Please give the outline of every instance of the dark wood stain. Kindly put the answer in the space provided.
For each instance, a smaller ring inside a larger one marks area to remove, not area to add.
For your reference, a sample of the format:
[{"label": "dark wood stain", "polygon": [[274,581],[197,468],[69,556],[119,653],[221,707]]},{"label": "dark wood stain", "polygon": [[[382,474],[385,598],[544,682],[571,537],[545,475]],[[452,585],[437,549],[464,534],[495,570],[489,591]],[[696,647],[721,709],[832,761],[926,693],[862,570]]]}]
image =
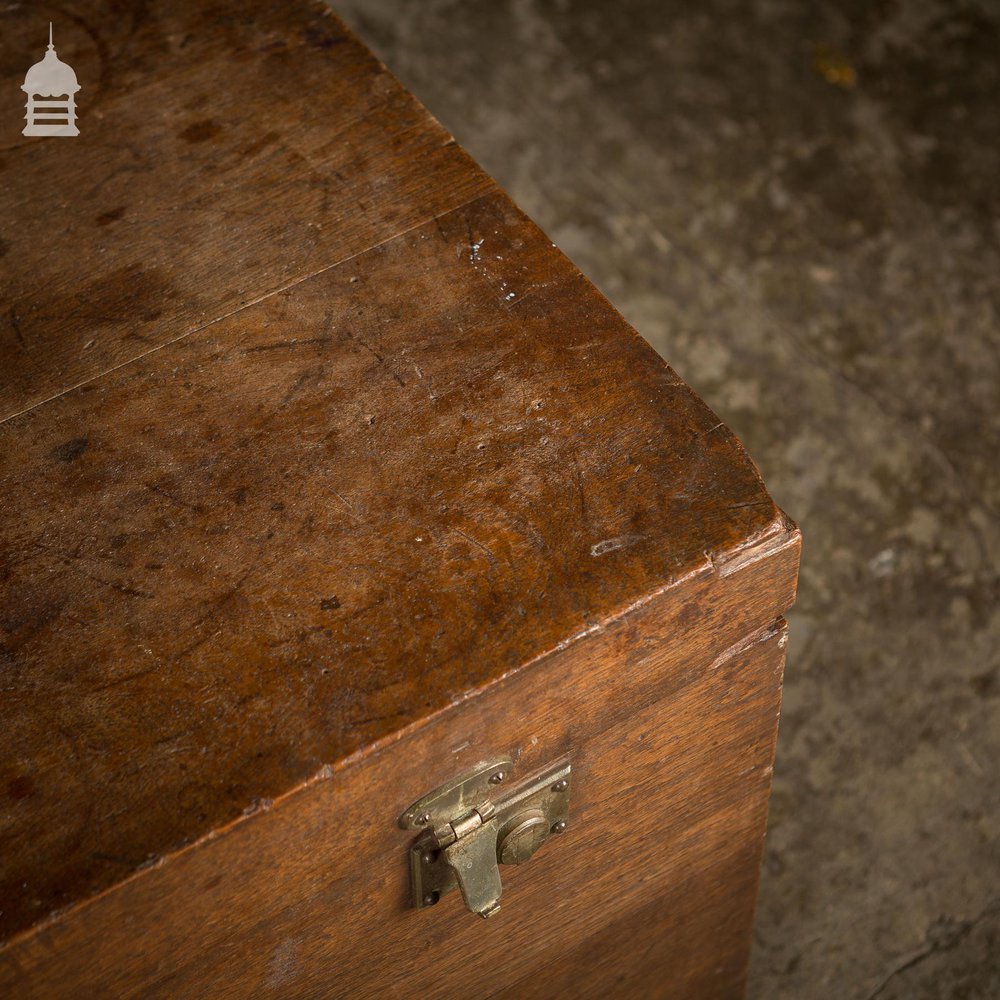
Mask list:
[{"label": "dark wood stain", "polygon": [[207,119],[190,124],[178,133],[185,142],[192,143],[201,143],[218,137],[223,129],[220,123],[211,119]]},{"label": "dark wood stain", "polygon": [[17,801],[27,797],[34,791],[34,784],[29,775],[17,775],[9,780],[6,787],[7,795],[10,799]]},{"label": "dark wood stain", "polygon": [[[0,209],[13,223],[7,334],[0,333],[0,516],[0,755],[10,807],[0,815],[0,993],[26,997],[390,995],[389,975],[416,974],[413,955],[434,952],[438,996],[488,975],[502,996],[536,996],[535,969],[566,995],[654,996],[650,983],[668,983],[671,996],[735,996],[744,975],[780,690],[782,615],[794,596],[799,534],[773,504],[739,441],[342,25],[319,5],[152,3],[127,37],[101,2],[87,5],[88,24],[107,25],[105,76],[130,99],[80,123],[99,142],[13,144],[0,182]],[[508,752],[527,770],[569,754],[580,777],[573,832],[510,877],[509,914],[495,930],[458,912],[453,899],[420,915],[406,909],[404,842],[392,819],[405,802],[484,754]],[[36,172],[74,189],[60,216],[60,251],[80,264],[68,270],[51,254],[51,208],[30,193]],[[138,93],[155,71],[158,93],[178,94],[172,129],[155,128]],[[32,35],[31,19],[17,7],[3,16],[14,44]],[[315,120],[288,120],[288,103],[305,95]],[[594,955],[613,946],[631,965],[601,967]],[[594,874],[612,839],[623,864]],[[589,994],[573,987],[573,968],[588,969]],[[213,94],[210,120],[189,95]]]},{"label": "dark wood stain", "polygon": [[116,208],[100,213],[95,220],[99,226],[105,226],[121,219],[124,215],[126,210],[125,206],[118,206]]},{"label": "dark wood stain", "polygon": [[63,463],[70,463],[75,461],[81,457],[88,448],[89,442],[86,437],[79,437],[62,443],[53,448],[51,453],[54,459]]}]

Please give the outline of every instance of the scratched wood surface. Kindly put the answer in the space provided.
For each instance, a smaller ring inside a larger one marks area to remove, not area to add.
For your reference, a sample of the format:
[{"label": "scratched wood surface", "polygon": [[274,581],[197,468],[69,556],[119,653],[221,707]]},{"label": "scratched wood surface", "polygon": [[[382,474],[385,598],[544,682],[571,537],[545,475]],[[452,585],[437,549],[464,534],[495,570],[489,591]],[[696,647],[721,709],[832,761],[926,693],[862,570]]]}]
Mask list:
[{"label": "scratched wood surface", "polygon": [[[56,31],[57,50],[81,78],[79,140],[22,139],[18,116],[6,105],[0,167],[2,305],[0,333],[0,671],[0,939],[13,939],[4,973],[50,958],[46,944],[126,892],[153,891],[198,839],[234,825],[220,840],[326,785],[320,778],[370,759],[399,736],[465,713],[492,682],[579,648],[653,596],[670,609],[683,603],[685,632],[698,634],[711,609],[684,596],[691,580],[767,563],[798,542],[735,437],[323,6],[159,2],[141,8],[81,3]],[[11,6],[1,11],[3,85],[10,91],[43,49],[33,12]],[[742,591],[751,613],[729,644],[772,623],[791,602],[791,583],[775,596]],[[115,886],[114,891],[31,934],[30,928]],[[755,822],[762,825],[766,787],[754,786]],[[83,957],[103,938],[71,937]],[[426,783],[404,767],[399,782]]]},{"label": "scratched wood surface", "polygon": [[[797,536],[792,532],[763,541],[730,563],[705,567],[579,643],[567,646],[382,747],[338,766],[318,781],[159,865],[0,952],[0,992],[28,1000],[74,1000],[82,995],[165,1000],[212,997],[445,998],[460,995],[472,982],[483,997],[654,1000],[732,1000],[742,995],[774,748],[784,640],[780,611],[793,597],[798,554]],[[566,757],[574,766],[570,824],[564,836],[550,840],[526,866],[503,866],[502,911],[487,922],[465,911],[456,892],[425,911],[407,908],[406,850],[411,836],[391,821],[416,795],[485,756],[507,752],[515,759],[514,778]]]},{"label": "scratched wood surface", "polygon": [[92,1],[72,4],[72,15],[30,5],[6,5],[0,12],[0,85],[6,95],[18,95],[28,65],[43,56],[51,16],[57,52],[78,74],[79,141],[56,142],[22,137],[24,106],[14,98],[0,102],[0,300],[4,313],[0,338],[0,420],[196,331],[494,187],[447,133],[319,3],[210,5],[196,2],[137,4]]}]

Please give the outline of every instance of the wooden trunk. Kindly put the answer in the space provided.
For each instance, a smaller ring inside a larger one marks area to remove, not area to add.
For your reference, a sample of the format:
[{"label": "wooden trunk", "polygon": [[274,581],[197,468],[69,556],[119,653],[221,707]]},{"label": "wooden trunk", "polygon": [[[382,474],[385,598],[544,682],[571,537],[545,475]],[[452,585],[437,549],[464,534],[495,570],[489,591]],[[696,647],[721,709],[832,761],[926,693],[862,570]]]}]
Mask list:
[{"label": "wooden trunk", "polygon": [[[0,995],[22,998],[399,997],[739,997],[743,991],[776,734],[787,610],[794,598],[800,534],[773,504],[740,442],[322,4],[155,2],[131,12],[91,0],[53,26],[57,51],[79,76],[78,138],[20,138],[21,108],[5,105],[0,195],[3,326],[0,339]],[[501,864],[502,908],[486,921],[468,912],[457,889],[424,907],[411,895],[409,847],[424,835],[398,826],[402,809],[479,762],[510,758],[509,789],[556,763],[572,767],[566,821],[524,865]],[[47,25],[16,4],[0,13],[7,52],[3,86],[11,94],[43,50]]]}]

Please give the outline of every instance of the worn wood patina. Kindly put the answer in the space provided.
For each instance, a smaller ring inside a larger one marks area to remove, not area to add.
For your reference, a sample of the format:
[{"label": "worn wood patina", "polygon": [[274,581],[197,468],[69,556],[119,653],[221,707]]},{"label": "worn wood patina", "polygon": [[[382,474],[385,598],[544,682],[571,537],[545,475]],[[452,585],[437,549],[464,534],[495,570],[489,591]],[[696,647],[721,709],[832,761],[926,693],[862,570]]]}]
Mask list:
[{"label": "worn wood patina", "polygon": [[[735,437],[335,17],[317,2],[277,6],[79,3],[54,33],[80,80],[78,139],[22,139],[17,106],[3,107],[0,369],[0,804],[0,993],[17,996],[321,996],[450,995],[471,977],[501,996],[737,996],[743,982],[775,737],[786,610],[794,596],[799,541]],[[512,875],[501,916],[475,922],[451,896],[429,912],[407,908],[404,834],[393,823],[405,803],[484,756],[510,753],[524,772],[565,754],[574,764],[573,829]],[[47,24],[22,6],[0,11],[6,93],[38,55]]]}]

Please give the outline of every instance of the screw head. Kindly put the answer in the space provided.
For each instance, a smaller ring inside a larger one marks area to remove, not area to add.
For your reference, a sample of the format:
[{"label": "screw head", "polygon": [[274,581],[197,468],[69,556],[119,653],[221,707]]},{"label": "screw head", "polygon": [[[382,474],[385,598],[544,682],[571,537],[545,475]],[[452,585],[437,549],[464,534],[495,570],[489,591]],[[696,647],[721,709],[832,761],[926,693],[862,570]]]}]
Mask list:
[{"label": "screw head", "polygon": [[434,860],[434,856],[433,852],[427,851],[422,854],[421,859],[422,863],[427,864],[431,864]]},{"label": "screw head", "polygon": [[502,771],[498,771],[491,776],[489,780],[491,784],[497,784],[501,783],[505,780],[506,776],[506,772]]},{"label": "screw head", "polygon": [[555,834],[560,834],[564,832],[567,828],[567,824],[565,820],[560,820],[554,824],[551,828],[551,832]]},{"label": "screw head", "polygon": [[564,779],[561,779],[552,786],[552,792],[562,792],[566,790],[568,786],[568,782]]},{"label": "screw head", "polygon": [[423,813],[415,819],[416,824],[423,826],[429,823],[432,817],[427,813]]}]

